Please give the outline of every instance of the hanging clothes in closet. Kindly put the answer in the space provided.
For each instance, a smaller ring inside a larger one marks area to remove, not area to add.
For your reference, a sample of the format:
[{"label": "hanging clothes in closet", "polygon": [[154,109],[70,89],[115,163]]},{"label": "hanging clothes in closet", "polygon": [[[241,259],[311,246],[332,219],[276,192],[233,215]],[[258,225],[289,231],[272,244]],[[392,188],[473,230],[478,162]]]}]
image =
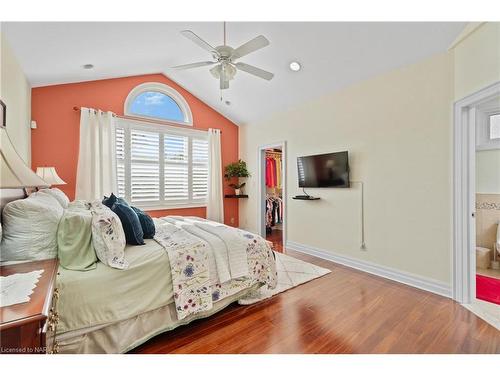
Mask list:
[{"label": "hanging clothes in closet", "polygon": [[283,222],[282,183],[283,183],[282,174],[282,162],[281,157],[282,155],[280,151],[272,150],[266,150],[266,169],[265,178],[267,191],[266,206],[266,215],[265,219],[266,223],[266,232],[271,233],[273,227]]},{"label": "hanging clothes in closet", "polygon": [[277,188],[281,189],[282,185],[282,172],[281,153],[275,152],[266,152],[266,186],[270,188]]},{"label": "hanging clothes in closet", "polygon": [[275,225],[283,222],[283,201],[280,197],[274,196],[268,196],[266,199],[266,229],[269,233]]}]

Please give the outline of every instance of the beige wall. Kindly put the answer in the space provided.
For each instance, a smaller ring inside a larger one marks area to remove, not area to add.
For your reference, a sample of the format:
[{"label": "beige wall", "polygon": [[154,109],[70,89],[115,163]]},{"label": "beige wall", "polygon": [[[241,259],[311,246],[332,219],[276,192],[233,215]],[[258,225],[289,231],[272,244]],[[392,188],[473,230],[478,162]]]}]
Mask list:
[{"label": "beige wall", "polygon": [[31,88],[17,60],[4,36],[0,34],[0,66],[1,73],[0,78],[0,97],[7,107],[7,132],[17,151],[27,164],[31,165],[31,132],[30,128],[31,114]]},{"label": "beige wall", "polygon": [[483,194],[500,194],[500,148],[495,150],[490,150],[476,151],[476,192]]},{"label": "beige wall", "polygon": [[[301,105],[288,112],[275,115],[266,121],[240,127],[240,155],[247,162],[254,177],[249,179],[246,190],[251,197],[240,205],[240,225],[254,232],[258,229],[257,146],[283,140],[287,141],[288,182],[287,219],[288,240],[294,242],[404,271],[448,283],[451,277],[452,122],[451,118],[453,95],[453,56],[447,52],[421,62],[363,82],[338,92]],[[365,182],[366,237],[367,251],[360,250],[360,191],[357,185],[350,189],[308,189],[309,194],[320,196],[321,200],[312,202],[291,200],[291,196],[299,193],[296,166],[296,156],[347,150],[350,154],[351,180]]]},{"label": "beige wall", "polygon": [[455,85],[454,96],[456,100],[460,99],[481,89],[493,83],[500,81],[500,23],[486,23],[476,29],[453,48],[455,57],[454,62],[455,78],[454,76]]}]

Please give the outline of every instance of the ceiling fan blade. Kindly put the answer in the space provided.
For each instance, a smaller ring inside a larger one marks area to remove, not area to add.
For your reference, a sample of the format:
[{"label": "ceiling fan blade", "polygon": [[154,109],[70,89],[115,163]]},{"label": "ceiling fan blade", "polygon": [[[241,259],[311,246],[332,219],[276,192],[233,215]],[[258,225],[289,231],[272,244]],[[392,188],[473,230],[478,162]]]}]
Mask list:
[{"label": "ceiling fan blade", "polygon": [[183,70],[195,68],[212,65],[216,64],[218,62],[207,61],[203,61],[205,62],[201,62],[186,64],[180,65],[172,67],[171,66],[172,69]]},{"label": "ceiling fan blade", "polygon": [[231,59],[234,60],[242,57],[261,48],[265,47],[270,44],[269,40],[262,35],[260,35],[242,45],[234,50],[233,54],[231,55]]},{"label": "ceiling fan blade", "polygon": [[202,48],[206,50],[214,55],[219,56],[219,54],[217,50],[193,32],[189,30],[184,30],[180,33],[184,36],[189,39]]},{"label": "ceiling fan blade", "polygon": [[271,80],[274,76],[274,74],[256,67],[240,62],[239,62],[234,65],[239,69],[248,73],[267,80]]}]

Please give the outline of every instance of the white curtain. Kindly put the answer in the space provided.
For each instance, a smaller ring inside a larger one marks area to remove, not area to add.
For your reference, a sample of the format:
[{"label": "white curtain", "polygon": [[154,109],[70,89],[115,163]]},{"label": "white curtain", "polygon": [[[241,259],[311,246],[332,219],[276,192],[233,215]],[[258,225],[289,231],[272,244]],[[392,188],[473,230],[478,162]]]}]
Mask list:
[{"label": "white curtain", "polygon": [[209,165],[208,172],[208,192],[207,215],[207,219],[222,223],[224,222],[223,191],[223,179],[221,153],[221,133],[219,129],[208,129],[208,136]]},{"label": "white curtain", "polygon": [[115,131],[113,121],[113,113],[81,107],[79,153],[76,183],[76,199],[91,200],[98,199],[102,199],[104,195],[109,196],[112,192],[116,193],[117,189],[116,174],[116,162],[114,146],[115,138]]}]

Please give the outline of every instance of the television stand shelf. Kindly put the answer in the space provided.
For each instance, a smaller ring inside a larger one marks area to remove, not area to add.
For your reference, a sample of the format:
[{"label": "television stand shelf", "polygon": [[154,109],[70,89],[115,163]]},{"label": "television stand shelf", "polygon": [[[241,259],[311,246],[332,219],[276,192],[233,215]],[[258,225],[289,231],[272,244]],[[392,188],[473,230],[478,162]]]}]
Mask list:
[{"label": "television stand shelf", "polygon": [[321,199],[319,197],[315,197],[306,195],[300,195],[292,197],[292,199],[299,200],[317,200]]}]

